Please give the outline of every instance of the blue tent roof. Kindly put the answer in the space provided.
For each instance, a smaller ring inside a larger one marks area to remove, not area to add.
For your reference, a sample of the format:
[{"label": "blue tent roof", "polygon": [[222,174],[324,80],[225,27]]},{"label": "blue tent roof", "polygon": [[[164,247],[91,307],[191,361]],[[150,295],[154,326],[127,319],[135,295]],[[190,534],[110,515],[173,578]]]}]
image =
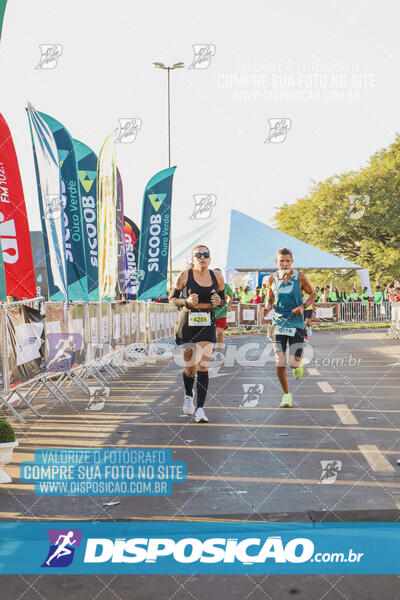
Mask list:
[{"label": "blue tent roof", "polygon": [[291,236],[273,228],[268,225],[237,210],[231,210],[229,238],[227,251],[226,268],[231,269],[252,271],[276,268],[275,258],[277,249],[284,247],[288,248],[293,252],[295,268],[326,269],[362,269],[363,267],[312,246]]}]

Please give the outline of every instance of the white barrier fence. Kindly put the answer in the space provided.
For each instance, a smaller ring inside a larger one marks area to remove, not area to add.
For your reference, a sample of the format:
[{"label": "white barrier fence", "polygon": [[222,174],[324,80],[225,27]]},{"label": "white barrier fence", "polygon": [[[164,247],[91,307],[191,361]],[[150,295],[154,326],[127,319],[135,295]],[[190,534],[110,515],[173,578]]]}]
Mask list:
[{"label": "white barrier fence", "polygon": [[[312,322],[316,324],[329,323],[372,322],[390,321],[391,317],[391,305],[389,302],[364,304],[360,302],[353,302],[351,303],[316,303],[313,307]],[[273,316],[273,309],[265,318],[263,315],[263,304],[233,304],[228,308],[227,325],[231,333],[267,332]]]},{"label": "white barrier fence", "polygon": [[393,339],[400,339],[400,303],[393,303],[391,309],[391,317],[392,321],[391,326],[386,333],[387,336]]},{"label": "white barrier fence", "polygon": [[94,302],[84,303],[45,302],[42,297],[30,300],[0,305],[0,327],[1,331],[0,358],[1,375],[0,408],[8,408],[19,420],[25,421],[18,409],[22,406],[29,408],[36,416],[41,416],[32,403],[41,391],[45,391],[62,404],[72,403],[67,390],[73,385],[78,386],[82,391],[90,396],[92,392],[87,380],[93,380],[100,388],[108,385],[108,378],[117,379],[131,367],[140,365],[156,355],[170,356],[176,347],[173,335],[179,312],[168,304],[147,302],[129,301]]}]

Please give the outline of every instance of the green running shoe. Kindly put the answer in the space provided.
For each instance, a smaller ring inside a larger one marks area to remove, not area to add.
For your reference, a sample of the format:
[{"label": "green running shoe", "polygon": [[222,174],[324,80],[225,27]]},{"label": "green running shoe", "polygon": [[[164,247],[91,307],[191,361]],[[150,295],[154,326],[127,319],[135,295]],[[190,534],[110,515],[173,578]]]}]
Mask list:
[{"label": "green running shoe", "polygon": [[304,364],[303,364],[298,367],[291,370],[295,379],[299,379],[303,376],[304,372]]},{"label": "green running shoe", "polygon": [[289,393],[283,395],[280,407],[284,408],[287,407],[292,407],[292,395]]}]

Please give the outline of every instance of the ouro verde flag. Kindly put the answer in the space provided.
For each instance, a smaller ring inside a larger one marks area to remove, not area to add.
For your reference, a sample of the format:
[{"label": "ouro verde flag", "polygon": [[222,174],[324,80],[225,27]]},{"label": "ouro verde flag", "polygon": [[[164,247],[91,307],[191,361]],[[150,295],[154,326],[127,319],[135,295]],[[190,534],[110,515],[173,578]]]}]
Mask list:
[{"label": "ouro verde flag", "polygon": [[171,204],[172,194],[172,181],[176,166],[161,171],[151,178],[145,189],[143,201],[140,242],[139,249],[139,286],[138,299],[143,300],[149,298],[166,298],[170,227]]},{"label": "ouro verde flag", "polygon": [[116,130],[106,138],[100,151],[97,170],[97,207],[98,229],[99,271],[99,294],[100,300],[114,298],[116,291],[118,267],[116,210],[117,206],[117,181],[115,155],[115,140]]}]

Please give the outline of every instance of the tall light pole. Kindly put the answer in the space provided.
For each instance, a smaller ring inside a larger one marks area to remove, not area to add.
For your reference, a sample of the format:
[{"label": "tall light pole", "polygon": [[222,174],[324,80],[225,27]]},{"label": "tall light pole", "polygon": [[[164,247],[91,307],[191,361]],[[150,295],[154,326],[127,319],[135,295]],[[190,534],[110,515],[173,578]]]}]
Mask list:
[{"label": "tall light pole", "polygon": [[[175,63],[171,66],[165,66],[164,63],[158,62],[153,62],[154,66],[167,71],[168,93],[168,166],[171,167],[171,113],[170,90],[170,71],[172,70],[179,69],[184,67],[184,62],[179,62]],[[170,281],[170,291],[172,288],[172,245],[171,241],[172,235],[172,201],[171,203],[171,215],[170,226],[169,249],[169,259]]]}]

